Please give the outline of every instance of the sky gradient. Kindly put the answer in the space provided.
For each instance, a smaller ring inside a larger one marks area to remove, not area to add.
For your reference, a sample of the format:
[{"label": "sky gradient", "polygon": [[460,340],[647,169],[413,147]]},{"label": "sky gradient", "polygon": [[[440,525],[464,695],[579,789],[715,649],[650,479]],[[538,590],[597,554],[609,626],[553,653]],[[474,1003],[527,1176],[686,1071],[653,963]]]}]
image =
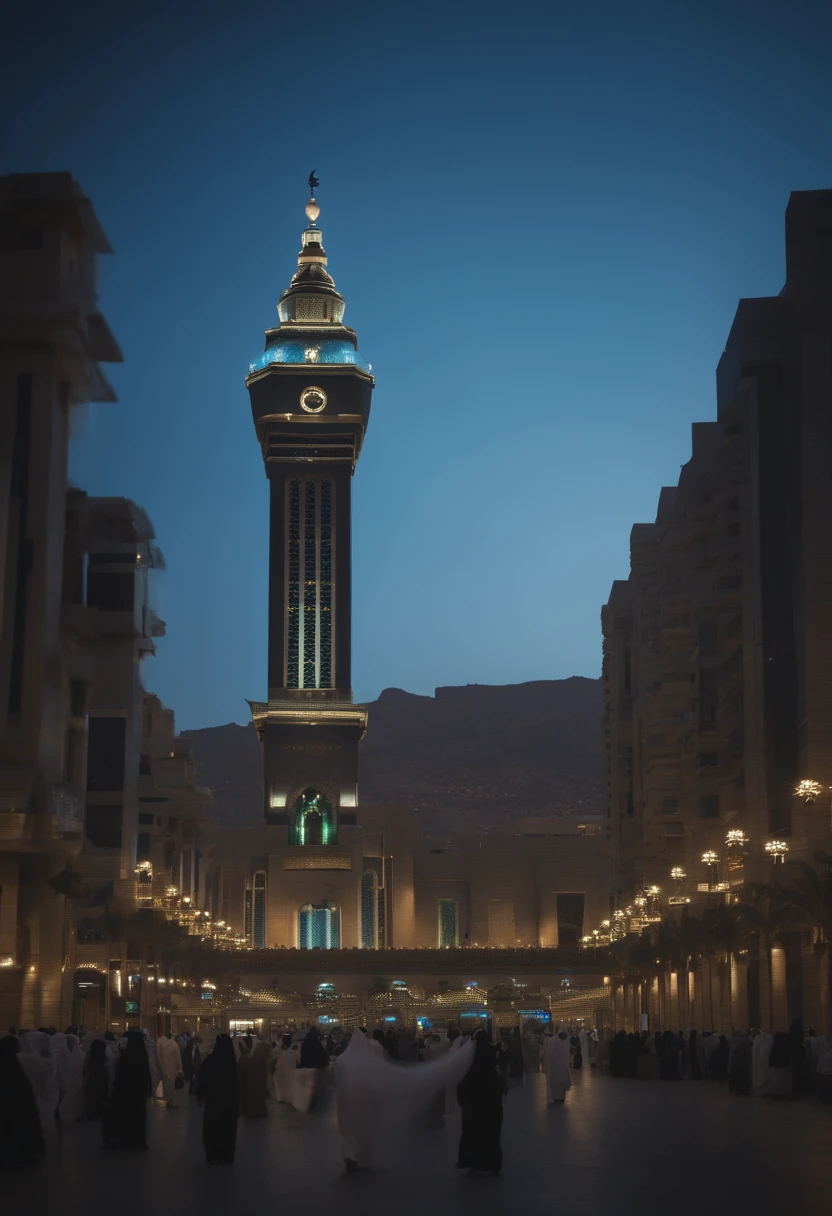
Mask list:
[{"label": "sky gradient", "polygon": [[776,294],[784,283],[783,212],[791,190],[831,187],[832,9],[819,3],[492,3],[211,4],[151,2],[130,13],[110,4],[33,4],[14,19],[5,49],[3,172],[70,170],[88,194],[117,253],[102,265],[100,303],[126,359],[108,370],[120,402],[85,410],[71,460],[71,478],[92,494],[128,495],[149,512],[168,566],[156,590],[168,633],[145,670],[145,683],[176,711],[179,728],[248,720],[246,699],[266,696],[267,486],[243,380],[296,265],[309,170],[316,168],[328,264],[377,380],[370,426],[354,482],[354,690],[364,700],[390,685],[429,694],[437,684],[500,683],[600,673],[600,610],[614,578],[627,577],[629,527],[654,518],[660,487],[674,482],[690,453],[690,425],[715,416],[714,372],[739,297]]}]

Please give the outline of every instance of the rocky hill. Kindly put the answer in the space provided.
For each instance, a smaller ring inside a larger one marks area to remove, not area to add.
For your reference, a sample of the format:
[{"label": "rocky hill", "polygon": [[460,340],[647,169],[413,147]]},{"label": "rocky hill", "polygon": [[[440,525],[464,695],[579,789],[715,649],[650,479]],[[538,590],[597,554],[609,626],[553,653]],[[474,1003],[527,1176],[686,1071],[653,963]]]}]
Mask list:
[{"label": "rocky hill", "polygon": [[[559,681],[541,681],[503,686],[438,687],[433,698],[387,688],[370,707],[369,725],[360,754],[360,789],[362,802],[404,801],[418,807],[430,829],[488,825],[505,815],[603,814],[604,785],[600,681],[576,677]],[[201,782],[211,787],[214,797],[213,814],[226,824],[256,821],[262,813],[259,746],[252,726],[229,725],[182,733],[193,740]]]}]

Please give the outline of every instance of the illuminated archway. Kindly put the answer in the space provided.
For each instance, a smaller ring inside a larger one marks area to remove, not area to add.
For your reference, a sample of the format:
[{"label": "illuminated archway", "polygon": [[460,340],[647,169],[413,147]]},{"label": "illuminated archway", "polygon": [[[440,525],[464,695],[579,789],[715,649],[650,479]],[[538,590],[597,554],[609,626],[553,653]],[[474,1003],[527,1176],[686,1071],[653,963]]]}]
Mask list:
[{"label": "illuminated archway", "polygon": [[337,843],[337,819],[330,802],[318,789],[306,788],[294,803],[289,833],[289,844],[302,846],[331,845]]}]

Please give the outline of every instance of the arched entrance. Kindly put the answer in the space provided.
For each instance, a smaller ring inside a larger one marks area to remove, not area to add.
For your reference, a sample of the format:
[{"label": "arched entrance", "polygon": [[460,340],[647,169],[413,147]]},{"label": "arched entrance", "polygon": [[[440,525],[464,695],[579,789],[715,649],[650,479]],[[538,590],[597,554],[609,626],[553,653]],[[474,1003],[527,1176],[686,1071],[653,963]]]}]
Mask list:
[{"label": "arched entrance", "polygon": [[289,843],[293,845],[307,846],[334,845],[337,841],[337,819],[331,804],[324,794],[314,788],[306,788],[294,803],[289,834]]}]

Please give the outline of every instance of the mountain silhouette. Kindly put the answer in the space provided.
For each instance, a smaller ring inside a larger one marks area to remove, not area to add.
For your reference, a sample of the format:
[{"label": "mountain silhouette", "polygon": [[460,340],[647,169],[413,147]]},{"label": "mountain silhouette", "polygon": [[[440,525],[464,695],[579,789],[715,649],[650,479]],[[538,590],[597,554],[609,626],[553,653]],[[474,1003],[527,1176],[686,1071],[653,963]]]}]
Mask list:
[{"label": "mountain silhouette", "polygon": [[[502,686],[476,685],[437,688],[434,697],[415,695],[399,689],[385,689],[370,708],[368,729],[361,746],[359,769],[360,803],[405,802],[418,809],[427,829],[445,831],[473,826],[490,826],[507,816],[604,814],[604,768],[601,723],[601,681],[574,677],[557,681],[538,681]],[[257,823],[262,814],[260,749],[253,726],[228,725],[182,732],[194,745],[200,781],[213,789],[212,817],[225,824]]]}]

